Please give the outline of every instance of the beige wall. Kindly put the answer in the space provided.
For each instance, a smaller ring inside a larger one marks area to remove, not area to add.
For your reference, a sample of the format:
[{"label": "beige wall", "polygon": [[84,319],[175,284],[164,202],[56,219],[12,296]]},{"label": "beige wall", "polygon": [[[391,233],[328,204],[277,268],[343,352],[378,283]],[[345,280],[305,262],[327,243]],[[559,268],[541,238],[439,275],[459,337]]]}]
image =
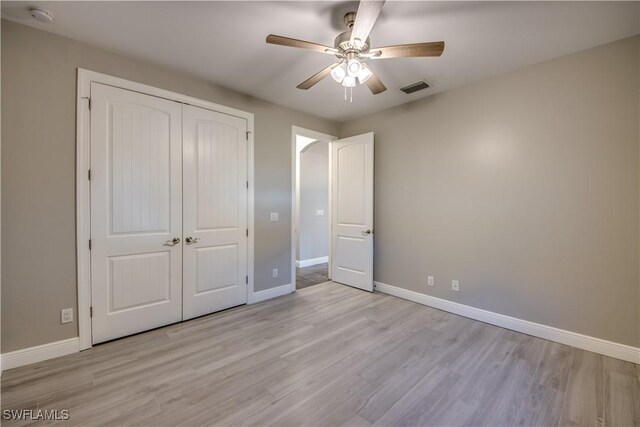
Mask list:
[{"label": "beige wall", "polygon": [[[533,66],[395,108],[344,124],[338,134],[343,137],[375,130],[375,230],[375,280],[468,305],[633,346],[640,346],[639,243],[639,120],[640,38],[635,37]],[[436,288],[426,287],[427,275],[436,276]],[[451,279],[460,279],[460,292],[451,291]]]},{"label": "beige wall", "polygon": [[[337,134],[337,124],[218,87],[210,83],[152,64],[110,53],[84,44],[3,20],[2,29],[2,194],[2,350],[6,352],[77,336],[77,323],[62,325],[59,321],[61,308],[76,307],[75,220],[75,137],[76,67],[83,68],[143,83],[255,113],[255,219],[255,291],[290,283],[291,217],[291,126],[295,125],[330,134]],[[269,222],[269,212],[279,211],[280,222]],[[280,277],[272,279],[271,268],[279,268]]]}]

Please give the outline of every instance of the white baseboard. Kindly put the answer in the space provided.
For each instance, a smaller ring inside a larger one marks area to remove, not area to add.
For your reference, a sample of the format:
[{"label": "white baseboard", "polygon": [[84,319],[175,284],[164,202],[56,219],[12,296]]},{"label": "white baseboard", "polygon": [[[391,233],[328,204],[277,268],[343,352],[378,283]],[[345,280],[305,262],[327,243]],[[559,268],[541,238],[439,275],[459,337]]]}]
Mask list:
[{"label": "white baseboard", "polygon": [[76,337],[68,339],[10,352],[1,355],[1,362],[3,370],[6,370],[34,363],[74,353],[79,352],[79,338]]},{"label": "white baseboard", "polygon": [[376,290],[391,295],[448,312],[497,326],[556,342],[638,364],[640,364],[640,348],[629,346],[565,330],[520,319],[457,303],[379,282],[374,282]]},{"label": "white baseboard", "polygon": [[316,265],[326,263],[328,263],[329,257],[327,256],[323,256],[325,257],[320,257],[311,259],[301,260],[296,260],[296,267],[298,268],[302,268]]},{"label": "white baseboard", "polygon": [[296,290],[292,284],[287,284],[256,292],[251,295],[249,295],[249,299],[248,303],[251,304],[263,301],[274,298],[294,292]]}]

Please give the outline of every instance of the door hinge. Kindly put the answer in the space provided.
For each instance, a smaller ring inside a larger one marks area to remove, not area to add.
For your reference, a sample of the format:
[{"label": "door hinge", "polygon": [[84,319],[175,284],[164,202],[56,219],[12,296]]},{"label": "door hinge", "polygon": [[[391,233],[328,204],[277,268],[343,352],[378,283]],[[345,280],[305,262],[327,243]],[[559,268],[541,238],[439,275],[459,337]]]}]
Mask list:
[{"label": "door hinge", "polygon": [[247,285],[248,283],[248,275],[246,276],[245,277],[246,280],[245,281]]},{"label": "door hinge", "polygon": [[88,173],[88,180],[91,181],[91,171],[89,168]]},{"label": "door hinge", "polygon": [[92,106],[91,103],[91,98],[89,97],[82,97],[83,99],[87,99],[88,101],[88,108],[90,111]]},{"label": "door hinge", "polygon": [[248,190],[249,186],[249,182],[247,179],[246,183],[246,187]]},{"label": "door hinge", "polygon": [[92,241],[93,240],[89,239],[89,250],[93,249],[92,248]]},{"label": "door hinge", "polygon": [[94,307],[90,306],[90,317],[93,317],[93,308]]},{"label": "door hinge", "polygon": [[250,131],[246,131],[246,139],[248,142],[249,138],[249,134],[252,132]]},{"label": "door hinge", "polygon": [[246,232],[246,237],[249,237],[249,231],[247,227]]}]

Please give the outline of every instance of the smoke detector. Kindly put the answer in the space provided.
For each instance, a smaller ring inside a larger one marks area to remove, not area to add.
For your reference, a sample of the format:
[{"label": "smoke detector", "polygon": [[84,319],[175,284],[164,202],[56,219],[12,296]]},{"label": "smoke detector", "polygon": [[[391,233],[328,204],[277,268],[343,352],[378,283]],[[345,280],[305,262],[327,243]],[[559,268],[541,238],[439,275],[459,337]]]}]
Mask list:
[{"label": "smoke detector", "polygon": [[54,15],[50,12],[46,10],[37,8],[30,8],[29,11],[32,17],[38,21],[44,23],[52,23],[54,18]]}]

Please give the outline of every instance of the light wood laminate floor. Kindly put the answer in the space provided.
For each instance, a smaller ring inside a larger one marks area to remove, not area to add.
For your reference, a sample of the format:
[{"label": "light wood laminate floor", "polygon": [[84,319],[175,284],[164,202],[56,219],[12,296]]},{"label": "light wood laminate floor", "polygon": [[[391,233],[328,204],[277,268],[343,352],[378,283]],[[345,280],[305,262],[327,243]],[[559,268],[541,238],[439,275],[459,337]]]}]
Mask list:
[{"label": "light wood laminate floor", "polygon": [[270,301],[234,309],[104,344],[83,352],[5,372],[2,377],[2,409],[69,409],[70,419],[61,425],[250,425],[363,426],[372,425],[450,425],[627,426],[640,424],[640,390],[637,365],[506,330],[379,293],[372,294],[333,283],[325,283]]},{"label": "light wood laminate floor", "polygon": [[296,287],[298,290],[302,289],[329,281],[328,274],[328,263],[324,263],[322,264],[300,268],[296,268]]}]

